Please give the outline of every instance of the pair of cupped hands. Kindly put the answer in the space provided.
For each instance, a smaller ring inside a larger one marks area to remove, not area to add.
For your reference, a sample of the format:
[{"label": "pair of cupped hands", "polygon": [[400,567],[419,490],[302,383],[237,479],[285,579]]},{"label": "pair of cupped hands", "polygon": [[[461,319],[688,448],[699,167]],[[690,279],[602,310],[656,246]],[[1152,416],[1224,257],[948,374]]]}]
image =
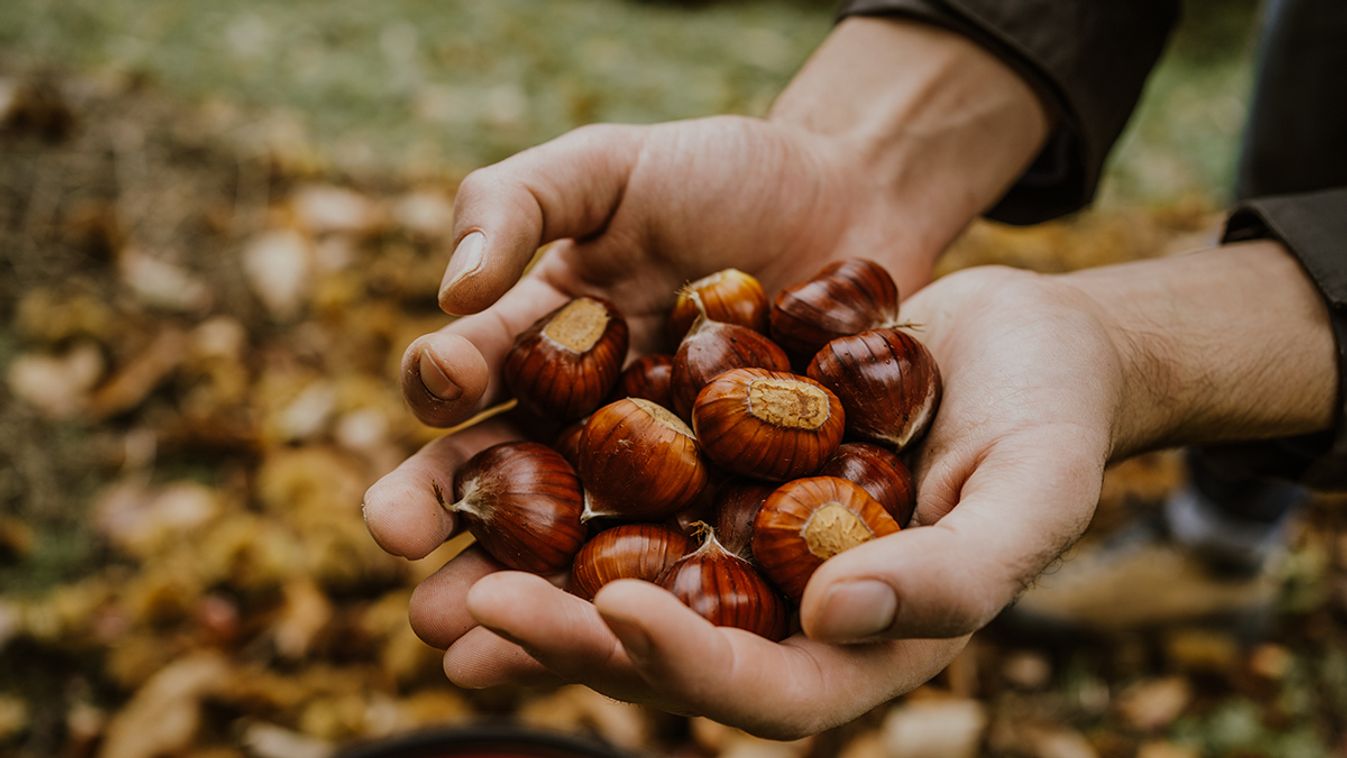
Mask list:
[{"label": "pair of cupped hands", "polygon": [[[922,197],[899,198],[869,178],[865,158],[840,143],[789,126],[750,118],[722,117],[652,126],[590,126],[473,173],[461,184],[455,206],[454,251],[439,295],[442,308],[460,318],[409,346],[402,367],[403,395],[420,420],[440,427],[459,423],[502,397],[499,370],[516,334],[572,297],[598,294],[626,314],[636,355],[658,349],[674,292],[684,282],[730,266],[754,274],[769,292],[808,278],[832,260],[858,256],[877,260],[891,272],[905,297],[900,312],[936,357],[944,379],[943,402],[914,467],[919,499],[912,527],[837,555],[814,574],[799,608],[803,632],[778,643],[739,630],[714,627],[655,585],[625,579],[605,587],[592,603],[563,591],[543,577],[503,569],[475,547],[465,550],[418,586],[409,604],[412,628],[429,643],[443,650],[448,678],[465,687],[544,681],[578,682],[617,699],[713,718],[764,736],[790,739],[845,722],[929,679],[1081,533],[1093,514],[1104,466],[1114,451],[1124,403],[1119,351],[1104,314],[1091,297],[1061,279],[996,267],[965,270],[929,285],[932,263],[952,232],[931,229]],[[462,526],[437,502],[436,491],[450,491],[455,467],[485,446],[524,436],[503,421],[493,420],[428,444],[367,491],[364,508],[369,529],[384,550],[411,559],[425,557]],[[527,275],[525,266],[545,243],[552,243]]]}]

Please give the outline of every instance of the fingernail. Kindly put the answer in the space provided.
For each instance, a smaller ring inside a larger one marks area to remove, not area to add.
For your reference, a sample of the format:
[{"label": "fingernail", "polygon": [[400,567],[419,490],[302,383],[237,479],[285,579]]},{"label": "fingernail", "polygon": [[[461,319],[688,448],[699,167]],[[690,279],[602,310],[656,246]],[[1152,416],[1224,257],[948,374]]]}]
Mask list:
[{"label": "fingernail", "polygon": [[854,580],[838,583],[827,591],[819,616],[820,620],[815,626],[815,636],[830,641],[854,641],[873,637],[890,628],[894,622],[897,606],[896,596],[890,586],[878,580]]},{"label": "fingernail", "polygon": [[630,657],[638,662],[648,657],[651,645],[650,641],[644,630],[635,624],[624,620],[609,618],[605,621],[617,636]]},{"label": "fingernail", "polygon": [[462,395],[462,391],[448,376],[437,361],[433,358],[428,350],[422,350],[419,359],[419,374],[421,382],[428,392],[437,398],[446,401],[454,401]]},{"label": "fingernail", "polygon": [[485,235],[478,230],[467,235],[460,241],[452,255],[441,284],[441,291],[447,290],[464,278],[476,272],[483,265],[485,246]]}]

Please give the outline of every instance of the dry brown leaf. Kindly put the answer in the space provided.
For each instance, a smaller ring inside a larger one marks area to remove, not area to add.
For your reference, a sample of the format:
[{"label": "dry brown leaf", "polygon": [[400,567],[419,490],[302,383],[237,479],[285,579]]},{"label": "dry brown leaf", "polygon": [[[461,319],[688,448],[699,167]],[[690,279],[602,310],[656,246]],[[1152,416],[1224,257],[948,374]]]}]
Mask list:
[{"label": "dry brown leaf", "polygon": [[1136,683],[1130,686],[1119,695],[1115,702],[1115,707],[1126,722],[1134,728],[1143,731],[1152,731],[1165,727],[1181,715],[1192,700],[1192,690],[1187,678],[1178,675]]},{"label": "dry brown leaf", "polygon": [[87,342],[83,342],[61,354],[25,353],[15,357],[9,366],[7,377],[9,389],[16,398],[32,406],[45,416],[58,419],[69,418],[81,412],[89,401],[88,394],[103,375],[105,368],[103,357],[97,346]]},{"label": "dry brown leaf", "polygon": [[164,327],[155,336],[148,346],[126,361],[99,387],[94,391],[90,404],[91,415],[96,419],[103,419],[129,411],[140,405],[183,361],[187,344],[186,336],[175,327]]},{"label": "dry brown leaf", "polygon": [[316,739],[273,724],[262,722],[252,722],[243,730],[242,742],[256,758],[326,758],[335,752],[335,746],[328,742]]},{"label": "dry brown leaf", "polygon": [[1001,667],[1001,672],[1004,679],[1012,685],[1023,690],[1036,690],[1048,685],[1052,675],[1051,663],[1045,655],[1031,651],[1011,651],[1004,656]]},{"label": "dry brown leaf", "polygon": [[219,686],[230,674],[229,662],[217,652],[196,652],[171,662],[157,673],[138,690],[127,705],[113,717],[108,726],[106,739],[99,754],[103,758],[150,758],[183,750],[190,744],[200,726],[202,700]]},{"label": "dry brown leaf", "polygon": [[947,698],[930,698],[914,701],[910,700],[894,706],[885,717],[883,727],[884,741],[890,758],[958,758],[976,755],[988,722],[988,716],[984,705],[974,700]]},{"label": "dry brown leaf", "polygon": [[331,622],[333,615],[333,609],[325,594],[310,579],[304,578],[287,582],[283,588],[283,603],[281,613],[272,630],[273,637],[277,651],[283,658],[300,659],[308,655],[315,641]]},{"label": "dry brown leaf", "polygon": [[290,198],[290,207],[298,226],[313,234],[343,233],[354,234],[368,234],[374,232],[381,222],[383,214],[375,201],[349,188],[323,184],[310,184],[297,189]]},{"label": "dry brown leaf", "polygon": [[295,230],[277,229],[257,235],[246,243],[241,253],[242,268],[251,289],[276,321],[289,321],[298,315],[312,286],[313,254],[308,241]]},{"label": "dry brown leaf", "polygon": [[520,709],[517,715],[521,722],[533,726],[571,732],[591,731],[616,746],[631,749],[638,749],[648,743],[652,726],[647,716],[639,706],[618,702],[580,685],[567,685],[550,694],[528,701]]},{"label": "dry brown leaf", "polygon": [[211,289],[200,277],[184,268],[161,258],[135,248],[124,248],[118,257],[118,267],[121,280],[141,302],[153,308],[188,313],[201,313],[210,308],[214,298]]}]

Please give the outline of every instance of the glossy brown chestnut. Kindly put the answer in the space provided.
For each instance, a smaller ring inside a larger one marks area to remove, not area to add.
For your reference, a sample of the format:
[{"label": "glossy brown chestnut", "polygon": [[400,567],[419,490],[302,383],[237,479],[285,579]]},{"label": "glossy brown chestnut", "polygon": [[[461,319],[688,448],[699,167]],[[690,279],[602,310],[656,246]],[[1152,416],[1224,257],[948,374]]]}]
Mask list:
[{"label": "glossy brown chestnut", "polygon": [[825,267],[809,280],[781,290],[774,299],[770,317],[770,332],[773,339],[801,364],[807,361],[831,339],[878,327],[898,324],[899,299],[897,287],[883,266],[868,259],[855,258],[835,262]]},{"label": "glossy brown chestnut", "polygon": [[700,390],[719,374],[734,368],[760,368],[776,371],[790,371],[790,360],[783,350],[764,335],[741,326],[700,318],[693,325],[676,352],[672,368],[673,408],[685,419],[690,418],[692,407]]},{"label": "glossy brown chestnut", "polygon": [[616,398],[631,397],[647,399],[666,408],[673,408],[671,384],[673,356],[659,354],[650,354],[637,359],[623,371],[619,378],[615,392]]},{"label": "glossy brown chestnut", "polygon": [[606,300],[580,296],[541,318],[517,337],[504,362],[503,377],[505,385],[524,409],[538,417],[567,422],[581,418],[599,406],[615,386],[628,346],[628,328],[621,314]]},{"label": "glossy brown chestnut", "polygon": [[730,370],[716,377],[698,395],[692,414],[694,427],[702,450],[709,459],[728,471],[744,476],[771,481],[782,481],[812,473],[833,454],[841,441],[845,424],[844,410],[838,398],[824,386],[806,377],[754,368]]},{"label": "glossy brown chestnut", "polygon": [[580,479],[584,484],[584,520],[599,517],[651,521],[666,518],[694,501],[707,482],[708,472],[691,429],[670,411],[648,400],[637,398],[625,398],[602,407],[591,416],[581,435],[579,458]]},{"label": "glossy brown chestnut", "polygon": [[571,424],[562,429],[558,434],[552,446],[554,450],[561,454],[572,467],[578,470],[579,462],[579,452],[580,440],[587,418]]},{"label": "glossy brown chestnut", "polygon": [[445,508],[463,520],[482,548],[497,561],[510,568],[541,574],[553,574],[567,569],[584,541],[585,531],[580,520],[583,505],[579,481],[572,468],[559,453],[537,442],[506,442],[484,449],[459,467],[454,476],[454,502],[445,504]]},{"label": "glossy brown chestnut", "polygon": [[781,486],[768,497],[755,517],[752,542],[753,558],[775,585],[794,601],[799,602],[810,577],[823,562],[835,555],[872,539],[897,532],[900,527],[878,502],[857,484],[834,477],[821,476],[797,480]]},{"label": "glossy brown chestnut", "polygon": [[941,377],[934,358],[920,341],[901,330],[884,328],[831,340],[815,357],[808,367],[807,374],[833,391],[841,400],[846,410],[850,433],[890,445],[900,452],[924,433],[934,418],[941,396]]},{"label": "glossy brown chestnut", "polygon": [[737,269],[730,268],[712,274],[684,285],[679,291],[669,317],[669,331],[673,343],[683,338],[697,317],[703,313],[711,320],[739,325],[760,332],[766,332],[769,304],[764,289],[755,277]]},{"label": "glossy brown chestnut", "polygon": [[716,500],[714,528],[723,546],[740,557],[751,560],[751,540],[753,521],[764,500],[774,491],[774,485],[749,481],[737,481],[722,486]]},{"label": "glossy brown chestnut", "polygon": [[704,527],[701,546],[675,563],[658,582],[694,611],[716,625],[741,628],[772,640],[779,640],[787,634],[787,608],[777,593],[750,563],[728,551],[719,543],[711,527]]},{"label": "glossy brown chestnut", "polygon": [[900,526],[907,526],[916,504],[915,488],[910,470],[896,454],[886,448],[866,443],[843,443],[837,451],[817,472],[822,476],[833,476],[858,484],[880,503]]},{"label": "glossy brown chestnut", "polygon": [[572,587],[577,594],[590,600],[604,584],[620,579],[631,578],[655,582],[687,552],[688,538],[683,532],[667,526],[655,524],[628,524],[614,527],[598,533],[581,548],[574,561],[572,572]]}]

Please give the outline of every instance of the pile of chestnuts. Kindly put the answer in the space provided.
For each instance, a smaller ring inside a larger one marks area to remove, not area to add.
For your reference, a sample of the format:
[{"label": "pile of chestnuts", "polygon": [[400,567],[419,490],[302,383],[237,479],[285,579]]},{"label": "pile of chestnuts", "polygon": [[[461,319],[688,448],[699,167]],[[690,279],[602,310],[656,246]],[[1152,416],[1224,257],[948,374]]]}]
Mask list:
[{"label": "pile of chestnuts", "polygon": [[779,640],[790,632],[791,604],[798,602],[811,575],[827,558],[867,541],[896,532],[909,521],[916,501],[913,479],[901,455],[918,441],[934,417],[942,391],[939,371],[929,351],[898,322],[898,290],[885,269],[870,260],[850,259],[831,264],[807,281],[784,289],[771,300],[754,277],[731,268],[687,284],[679,292],[667,324],[673,355],[645,355],[621,370],[628,350],[628,326],[613,305],[595,297],[578,297],[537,321],[517,338],[503,366],[504,383],[526,413],[566,426],[551,446],[529,441],[501,443],[477,454],[455,472],[452,510],[486,552],[505,567],[548,575],[567,573],[569,591],[590,599],[608,582],[627,577],[658,583],[711,622]]}]

